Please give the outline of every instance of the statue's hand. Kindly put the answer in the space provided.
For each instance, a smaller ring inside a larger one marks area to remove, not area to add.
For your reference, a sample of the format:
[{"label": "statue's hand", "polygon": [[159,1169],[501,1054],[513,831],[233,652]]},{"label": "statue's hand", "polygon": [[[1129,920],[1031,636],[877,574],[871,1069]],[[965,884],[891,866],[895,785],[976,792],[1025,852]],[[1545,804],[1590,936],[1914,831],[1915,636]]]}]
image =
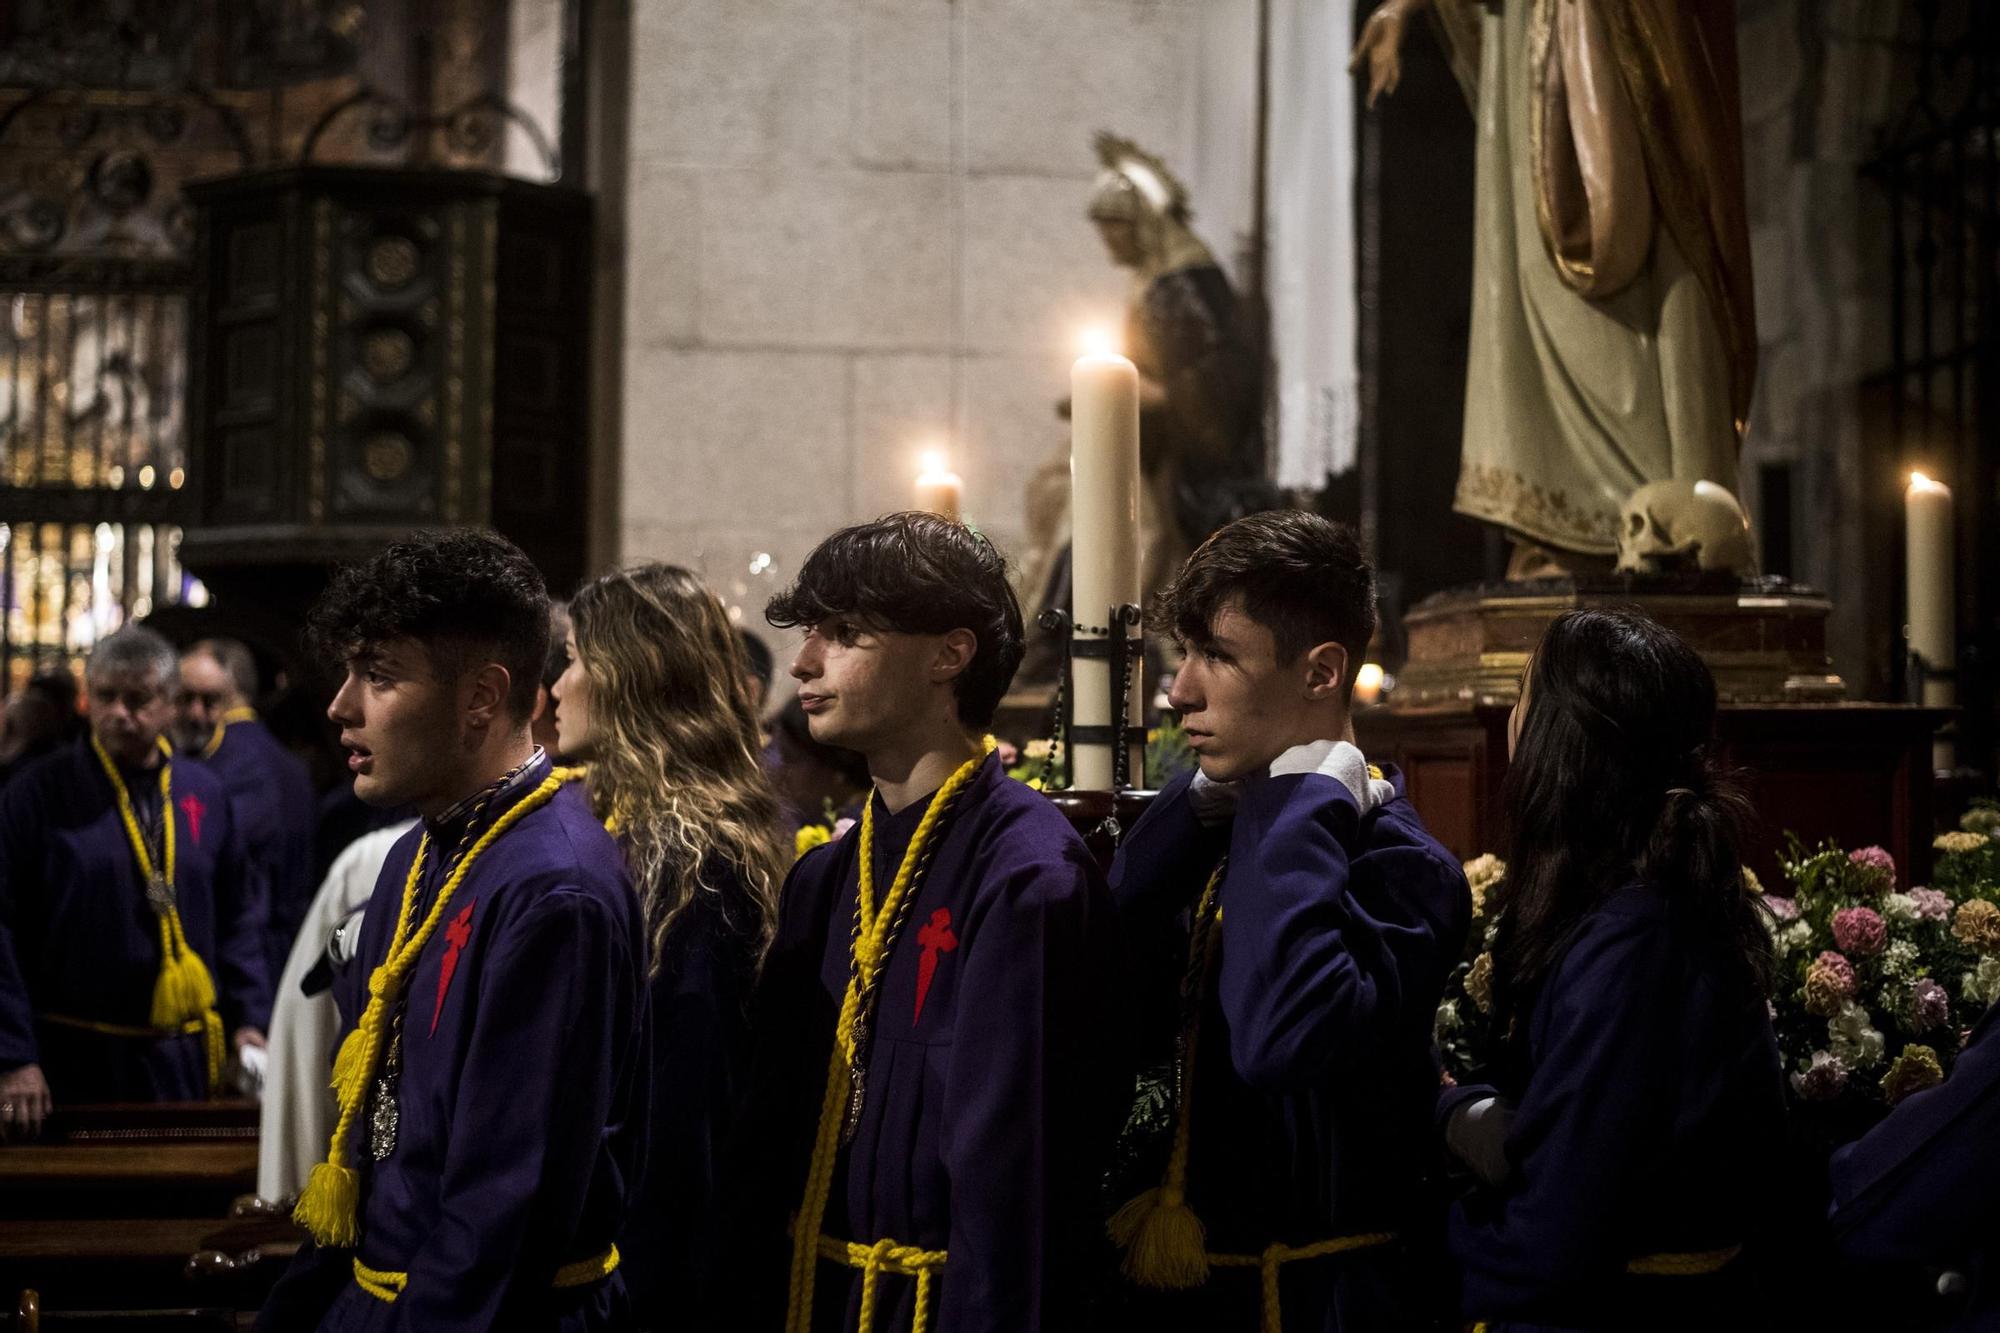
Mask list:
[{"label": "statue's hand", "polygon": [[1409,19],[1421,6],[1424,0],[1384,0],[1367,19],[1355,44],[1348,68],[1350,73],[1359,74],[1365,64],[1368,78],[1367,106],[1372,109],[1380,95],[1394,93],[1400,81],[1400,49]]}]

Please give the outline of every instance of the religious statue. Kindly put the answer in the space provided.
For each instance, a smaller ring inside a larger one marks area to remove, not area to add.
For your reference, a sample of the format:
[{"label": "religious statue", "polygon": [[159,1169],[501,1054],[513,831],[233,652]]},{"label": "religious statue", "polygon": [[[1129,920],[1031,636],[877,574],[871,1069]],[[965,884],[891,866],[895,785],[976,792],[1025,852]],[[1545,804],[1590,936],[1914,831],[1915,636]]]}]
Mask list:
[{"label": "religious statue", "polygon": [[[1149,598],[1202,539],[1234,518],[1278,504],[1278,494],[1266,475],[1263,434],[1263,369],[1254,336],[1239,313],[1238,300],[1223,269],[1191,229],[1187,188],[1160,159],[1126,138],[1102,131],[1094,142],[1102,167],[1087,209],[1113,262],[1133,274],[1122,349],[1140,371],[1142,591]],[[1031,613],[1068,602],[1069,455],[1066,444],[1031,480],[1026,497],[1031,549],[1022,563],[1022,593]],[[1046,674],[1045,654],[1033,653],[1028,673]],[[1057,410],[1067,417],[1067,400]]]},{"label": "religious statue", "polygon": [[1737,452],[1751,397],[1756,348],[1746,216],[1734,2],[1721,0],[1383,0],[1360,33],[1351,67],[1367,70],[1369,102],[1397,86],[1401,43],[1411,17],[1429,5],[1479,126],[1472,315],[1457,511],[1504,527],[1517,541],[1510,575],[1605,570],[1618,545],[1621,505],[1642,485],[1667,479],[1737,490]]}]

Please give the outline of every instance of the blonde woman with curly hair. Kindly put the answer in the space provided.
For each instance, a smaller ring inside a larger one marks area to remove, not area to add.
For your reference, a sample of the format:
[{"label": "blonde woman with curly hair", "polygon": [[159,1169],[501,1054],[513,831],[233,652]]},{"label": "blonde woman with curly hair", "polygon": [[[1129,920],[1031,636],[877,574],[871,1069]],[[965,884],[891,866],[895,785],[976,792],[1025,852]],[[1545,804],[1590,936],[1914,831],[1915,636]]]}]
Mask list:
[{"label": "blonde woman with curly hair", "polygon": [[643,904],[649,945],[653,1082],[651,1149],[622,1244],[638,1326],[664,1327],[696,1297],[709,1270],[717,1147],[745,1082],[749,993],[775,917],[777,893],[787,866],[780,844],[778,803],[762,765],[742,646],[722,606],[694,575],[678,566],[651,564],[601,577],[581,588],[571,603],[566,667],[553,688],[560,746],[567,759],[587,765],[586,787],[593,807],[618,836]]}]

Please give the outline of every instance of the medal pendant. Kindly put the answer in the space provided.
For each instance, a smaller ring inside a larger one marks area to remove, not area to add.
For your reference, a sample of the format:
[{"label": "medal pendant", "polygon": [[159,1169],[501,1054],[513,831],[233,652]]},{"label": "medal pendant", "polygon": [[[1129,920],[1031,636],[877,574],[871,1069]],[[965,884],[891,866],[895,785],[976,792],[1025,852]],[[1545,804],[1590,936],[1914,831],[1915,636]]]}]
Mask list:
[{"label": "medal pendant", "polygon": [[841,1138],[842,1145],[851,1143],[857,1133],[866,1098],[866,1072],[869,1047],[869,1031],[866,1019],[857,1021],[854,1031],[854,1062],[849,1071],[849,1091]]},{"label": "medal pendant", "polygon": [[865,1101],[865,1072],[858,1067],[850,1071],[850,1089],[841,1137],[842,1145],[850,1144],[856,1135]]},{"label": "medal pendant", "polygon": [[384,1068],[371,1085],[368,1114],[370,1156],[376,1161],[386,1160],[395,1150],[399,1126],[399,1111],[397,1101],[400,1044],[399,1040],[391,1045]]}]

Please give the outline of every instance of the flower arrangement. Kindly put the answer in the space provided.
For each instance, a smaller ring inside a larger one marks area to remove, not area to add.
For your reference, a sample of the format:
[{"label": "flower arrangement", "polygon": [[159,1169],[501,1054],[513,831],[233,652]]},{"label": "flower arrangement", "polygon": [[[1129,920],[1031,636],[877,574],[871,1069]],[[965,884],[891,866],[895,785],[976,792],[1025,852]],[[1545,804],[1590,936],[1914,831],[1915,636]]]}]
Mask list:
[{"label": "flower arrangement", "polygon": [[[1158,791],[1176,776],[1194,765],[1195,757],[1187,742],[1184,729],[1176,718],[1169,716],[1147,732],[1144,754],[1144,787]],[[1008,775],[1038,790],[1057,791],[1067,786],[1065,754],[1052,740],[1044,738],[1029,741],[1019,749],[1016,762],[1009,767]]]},{"label": "flower arrangement", "polygon": [[1937,837],[1932,885],[1903,889],[1892,857],[1878,846],[1845,851],[1828,842],[1810,850],[1793,841],[1784,862],[1789,894],[1763,899],[1779,970],[1772,1015],[1793,1094],[1802,1107],[1871,1117],[1910,1094],[1943,1081],[1960,1047],[1962,1031],[2000,994],[2000,809],[1981,803],[1965,816],[1960,828]]},{"label": "flower arrangement", "polygon": [[1494,893],[1505,880],[1507,865],[1493,854],[1482,854],[1462,866],[1471,890],[1473,917],[1468,937],[1470,956],[1459,963],[1450,976],[1434,1024],[1434,1037],[1441,1054],[1446,1074],[1457,1081],[1485,1081],[1499,1052],[1500,1035],[1492,1021],[1492,948],[1498,928]]},{"label": "flower arrangement", "polygon": [[[1962,1043],[1962,1034],[1987,1006],[2000,1001],[2000,803],[1980,802],[1934,844],[1935,862],[1930,886],[1901,888],[1894,859],[1879,846],[1847,851],[1828,843],[1809,850],[1793,839],[1785,858],[1786,893],[1768,893],[1746,869],[1746,889],[1759,897],[1778,964],[1772,1016],[1791,1091],[1800,1110],[1846,1126],[1864,1126],[1902,1098],[1945,1079]],[[1475,907],[1468,954],[1450,976],[1433,1030],[1448,1074],[1461,1082],[1488,1078],[1500,1046],[1491,1019],[1494,890],[1505,880],[1506,865],[1486,854],[1464,864]]]},{"label": "flower arrangement", "polygon": [[800,826],[794,834],[794,854],[795,860],[817,847],[838,839],[855,824],[854,818],[841,815],[829,799],[824,805],[820,819]]}]

